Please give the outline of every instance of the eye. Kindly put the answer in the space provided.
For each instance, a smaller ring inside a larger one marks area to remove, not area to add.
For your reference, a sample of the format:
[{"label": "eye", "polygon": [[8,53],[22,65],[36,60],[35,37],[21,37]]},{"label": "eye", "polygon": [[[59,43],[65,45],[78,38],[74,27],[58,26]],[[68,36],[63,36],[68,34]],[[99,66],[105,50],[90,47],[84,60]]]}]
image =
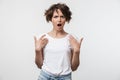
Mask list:
[{"label": "eye", "polygon": [[59,16],[55,16],[52,18],[57,18]]},{"label": "eye", "polygon": [[65,18],[65,16],[61,16],[61,18]]}]

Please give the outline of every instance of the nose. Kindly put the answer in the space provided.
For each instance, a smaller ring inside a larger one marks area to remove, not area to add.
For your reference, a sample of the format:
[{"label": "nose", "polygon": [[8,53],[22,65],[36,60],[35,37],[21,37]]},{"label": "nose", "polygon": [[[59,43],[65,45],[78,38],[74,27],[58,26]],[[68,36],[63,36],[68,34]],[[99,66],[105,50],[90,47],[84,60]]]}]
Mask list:
[{"label": "nose", "polygon": [[58,21],[61,22],[61,17],[60,18],[59,16]]}]

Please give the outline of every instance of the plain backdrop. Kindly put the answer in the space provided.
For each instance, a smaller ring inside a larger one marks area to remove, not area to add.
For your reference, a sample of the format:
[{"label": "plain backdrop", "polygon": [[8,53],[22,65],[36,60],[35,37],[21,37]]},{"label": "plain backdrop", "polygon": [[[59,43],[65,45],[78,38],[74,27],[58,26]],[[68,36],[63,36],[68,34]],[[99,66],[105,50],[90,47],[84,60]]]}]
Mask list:
[{"label": "plain backdrop", "polygon": [[72,11],[72,19],[70,23],[66,23],[65,28],[66,31],[77,36],[79,39],[82,35],[84,38],[81,49],[81,53],[80,57],[81,63],[77,71],[73,72],[73,80],[120,80],[120,26],[120,0],[0,0],[0,80],[37,80],[39,74],[39,70],[35,64],[34,61],[35,54],[34,49],[34,40],[33,36],[41,34],[49,31],[53,28],[52,27],[51,23],[47,23],[45,19],[44,13],[47,8],[52,4],[60,2],[65,3],[69,6],[71,11]]}]

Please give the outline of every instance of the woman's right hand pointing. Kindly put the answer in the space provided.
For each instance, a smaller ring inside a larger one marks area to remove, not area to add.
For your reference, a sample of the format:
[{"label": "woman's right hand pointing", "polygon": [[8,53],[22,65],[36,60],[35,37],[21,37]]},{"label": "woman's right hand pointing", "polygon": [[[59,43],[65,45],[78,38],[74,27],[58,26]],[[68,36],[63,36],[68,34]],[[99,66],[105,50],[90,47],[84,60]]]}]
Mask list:
[{"label": "woman's right hand pointing", "polygon": [[45,35],[41,36],[37,41],[37,39],[34,35],[35,47],[35,51],[39,51],[43,49],[46,45],[48,43],[48,39],[43,37],[45,37]]}]

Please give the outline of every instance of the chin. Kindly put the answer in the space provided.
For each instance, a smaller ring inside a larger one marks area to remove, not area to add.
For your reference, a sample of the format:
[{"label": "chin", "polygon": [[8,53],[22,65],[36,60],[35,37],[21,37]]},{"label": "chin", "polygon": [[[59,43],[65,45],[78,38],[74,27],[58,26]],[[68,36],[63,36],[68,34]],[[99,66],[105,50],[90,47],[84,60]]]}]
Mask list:
[{"label": "chin", "polygon": [[58,32],[63,31],[63,29],[59,29],[56,31],[60,31]]}]

